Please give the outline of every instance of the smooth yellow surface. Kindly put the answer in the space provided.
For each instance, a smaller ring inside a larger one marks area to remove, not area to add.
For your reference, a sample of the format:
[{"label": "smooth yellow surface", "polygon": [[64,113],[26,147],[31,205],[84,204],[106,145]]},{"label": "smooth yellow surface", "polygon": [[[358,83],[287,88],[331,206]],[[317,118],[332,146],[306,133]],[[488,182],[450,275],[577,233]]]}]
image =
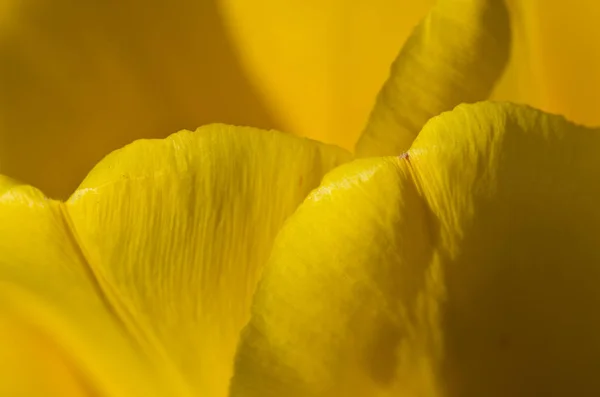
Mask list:
[{"label": "smooth yellow surface", "polygon": [[413,29],[432,7],[434,0],[221,0],[223,14],[233,40],[238,46],[241,58],[254,82],[261,87],[270,107],[284,124],[287,131],[329,143],[352,149],[366,123],[378,92],[389,73],[389,66]]},{"label": "smooth yellow surface", "polygon": [[0,336],[5,343],[10,343],[12,347],[0,349],[0,354],[2,377],[0,384],[0,393],[4,396],[26,397],[40,395],[40,389],[48,395],[63,395],[75,397],[82,397],[89,396],[90,387],[80,369],[75,367],[65,356],[58,346],[50,341],[48,337],[31,326],[6,313],[1,313],[0,318]]},{"label": "smooth yellow surface", "polygon": [[571,120],[589,125],[600,125],[600,77],[597,72],[600,68],[600,50],[598,43],[600,36],[600,26],[597,22],[600,18],[600,3],[592,0],[575,0],[571,1],[549,0],[507,0],[511,13],[514,37],[512,56],[507,75],[494,94],[495,99],[516,101],[529,104],[546,111],[564,115]]},{"label": "smooth yellow surface", "polygon": [[64,204],[47,199],[32,187],[15,185],[4,179],[0,181],[2,192],[0,196],[0,335],[2,339],[0,346],[0,395],[14,397],[79,396],[108,395],[118,397],[141,396],[189,396],[156,358],[154,352],[140,350],[140,346],[125,333],[122,324],[104,298],[66,220]]},{"label": "smooth yellow surface", "polygon": [[597,395],[600,391],[596,360],[600,353],[600,324],[594,310],[600,303],[597,281],[600,276],[600,253],[596,247],[600,236],[600,187],[594,181],[600,177],[600,131],[574,126],[563,119],[528,108],[505,104],[482,103],[462,106],[428,122],[406,156],[363,160],[343,166],[330,173],[290,219],[278,237],[255,298],[252,317],[239,349],[231,396],[456,396],[489,396]]},{"label": "smooth yellow surface", "polygon": [[389,77],[378,96],[367,125],[356,146],[356,154],[362,157],[378,155],[397,155],[407,150],[427,120],[462,103],[470,103],[487,99],[496,81],[500,76],[508,59],[510,46],[510,26],[504,0],[439,0],[428,15],[415,30],[394,62]]},{"label": "smooth yellow surface", "polygon": [[[537,71],[545,77],[544,84],[548,86],[543,107],[549,111],[566,115],[570,119],[590,125],[600,125],[600,76],[597,72],[600,68],[600,27],[597,22],[600,18],[600,4],[587,0],[576,0],[569,3],[555,2],[549,7],[539,0],[536,9],[527,10],[525,24],[538,17],[537,30],[532,31],[532,48],[538,48],[540,56],[536,61]],[[566,25],[566,29],[556,29],[556,26]]]},{"label": "smooth yellow surface", "polygon": [[[30,186],[13,186],[9,179],[0,181],[0,314],[6,309],[18,317],[0,329],[2,334],[23,328],[29,331],[13,343],[0,345],[0,357],[28,355],[16,368],[11,360],[0,364],[0,391],[20,387],[32,387],[25,396],[48,396],[43,380],[58,382],[54,396],[67,396],[68,386],[82,384],[91,395],[130,396],[225,396],[233,364],[233,356],[239,333],[248,318],[251,297],[275,235],[288,217],[329,169],[348,159],[349,154],[339,149],[280,133],[217,125],[204,127],[195,132],[183,131],[164,140],[139,141],[113,153],[98,164],[66,204],[48,200]],[[34,378],[55,362],[58,375],[23,384],[25,373]],[[49,356],[50,363],[32,358],[28,345],[41,344],[40,359]],[[21,376],[15,383],[13,372]]]}]

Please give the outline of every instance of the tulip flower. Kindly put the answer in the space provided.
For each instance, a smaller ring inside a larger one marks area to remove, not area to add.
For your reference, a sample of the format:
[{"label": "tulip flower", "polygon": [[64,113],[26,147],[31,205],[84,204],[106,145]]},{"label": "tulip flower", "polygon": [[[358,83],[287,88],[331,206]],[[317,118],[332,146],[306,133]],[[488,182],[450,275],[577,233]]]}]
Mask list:
[{"label": "tulip flower", "polygon": [[598,131],[522,105],[481,101],[489,96],[508,59],[510,38],[508,14],[501,0],[440,0],[418,27],[398,55],[353,155],[340,148],[272,131],[212,124],[163,139],[138,141],[112,153],[99,162],[66,202],[49,199],[40,190],[4,177],[0,179],[0,320],[0,395],[47,396],[377,396],[509,396],[597,394],[596,360],[600,352],[600,331],[592,311],[600,299],[597,287],[600,189],[593,183],[600,169]]}]

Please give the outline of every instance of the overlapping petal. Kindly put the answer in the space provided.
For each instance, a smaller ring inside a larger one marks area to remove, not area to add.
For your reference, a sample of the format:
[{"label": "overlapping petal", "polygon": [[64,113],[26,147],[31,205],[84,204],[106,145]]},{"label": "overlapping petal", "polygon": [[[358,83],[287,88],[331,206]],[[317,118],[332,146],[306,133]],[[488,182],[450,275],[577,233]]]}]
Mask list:
[{"label": "overlapping petal", "polygon": [[[0,205],[0,276],[3,284],[0,310],[6,306],[43,335],[59,357],[71,364],[69,368],[83,371],[85,384],[102,395],[131,396],[226,395],[239,331],[248,319],[251,297],[274,238],[283,223],[327,171],[349,158],[349,154],[339,149],[278,133],[218,125],[202,127],[196,132],[183,131],[164,140],[140,141],[111,154],[96,167],[66,203],[50,201],[29,186],[10,187],[6,181]],[[9,346],[2,346],[3,355],[15,355]],[[8,382],[3,371],[0,384]]]},{"label": "overlapping petal", "polygon": [[600,188],[595,181],[600,177],[600,131],[572,125],[562,118],[517,105],[484,103],[461,106],[428,122],[406,156],[358,161],[334,170],[293,215],[277,239],[253,305],[252,317],[240,345],[232,391],[233,396],[422,396],[510,396],[593,394],[600,392],[595,363],[600,352],[600,324],[593,310],[600,302],[597,281],[600,276],[600,255],[597,246],[600,236]]},{"label": "overlapping petal", "polygon": [[[50,200],[33,188],[0,178],[0,336],[19,333],[17,343],[0,347],[0,359],[15,364],[1,369],[0,394],[42,395],[47,390],[73,394],[226,396],[240,331],[250,317],[250,302],[254,298],[253,314],[238,350],[236,371],[230,389],[233,396],[355,396],[374,395],[481,396],[579,394],[600,391],[593,367],[600,350],[600,324],[589,311],[600,303],[596,290],[600,210],[595,209],[600,190],[593,182],[598,178],[600,131],[575,126],[558,117],[513,105],[485,103],[461,107],[431,120],[411,143],[426,120],[460,102],[486,98],[505,63],[508,50],[508,25],[503,2],[443,0],[417,30],[397,60],[357,150],[357,155],[399,154],[413,144],[410,151],[399,157],[361,160],[332,171],[279,233],[282,225],[326,173],[351,157],[341,150],[275,133],[218,125],[179,133],[163,141],[140,141],[106,157],[65,204]],[[44,374],[37,384],[27,384],[22,376],[27,369]],[[41,354],[32,364],[32,348]]]},{"label": "overlapping petal", "polygon": [[428,15],[415,30],[404,46],[391,68],[390,76],[380,92],[366,128],[356,146],[356,154],[360,156],[397,155],[408,149],[420,130],[429,119],[462,103],[469,103],[487,99],[501,74],[508,59],[510,47],[510,27],[507,10],[503,0],[439,0]]}]

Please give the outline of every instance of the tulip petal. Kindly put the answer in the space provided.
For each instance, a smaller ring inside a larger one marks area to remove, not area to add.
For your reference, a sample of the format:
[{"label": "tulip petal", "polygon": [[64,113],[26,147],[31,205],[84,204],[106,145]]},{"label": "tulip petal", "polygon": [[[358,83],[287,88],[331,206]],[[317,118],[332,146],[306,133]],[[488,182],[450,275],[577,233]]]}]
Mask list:
[{"label": "tulip petal", "polygon": [[[600,206],[600,186],[596,182],[600,177],[600,130],[574,125],[559,116],[549,115],[530,108],[506,104],[481,103],[473,106],[461,106],[451,113],[431,121],[420,134],[411,151],[411,159],[425,199],[438,222],[447,298],[445,313],[446,359],[443,368],[454,395],[522,396],[541,395],[595,395],[600,393],[600,381],[596,376],[597,361],[600,354],[600,322],[592,309],[600,304],[597,281],[600,276]],[[460,131],[461,139],[451,136],[450,131]]]},{"label": "tulip petal", "polygon": [[280,133],[212,124],[195,132],[183,131],[161,141],[139,141],[108,156],[93,170],[67,203],[68,212],[79,241],[112,305],[140,340],[162,352],[182,374],[197,395],[225,396],[232,372],[235,349],[241,329],[248,320],[252,294],[275,237],[283,223],[330,169],[349,158],[349,152]]},{"label": "tulip petal", "polygon": [[74,0],[2,0],[0,9],[0,172],[32,184],[54,198],[67,198],[89,171],[106,154],[138,138],[161,138],[175,131],[215,122],[248,125],[265,128],[282,128],[263,102],[262,94],[247,77],[220,11],[219,0],[132,0],[85,2]]},{"label": "tulip petal", "polygon": [[[433,395],[433,384],[430,389],[417,388],[423,384],[428,385],[430,375],[412,366],[414,360],[420,360],[423,367],[427,367],[427,332],[428,318],[421,318],[416,305],[429,305],[428,296],[419,297],[428,283],[426,273],[432,253],[432,244],[425,206],[412,182],[410,171],[404,160],[395,158],[360,160],[341,167],[331,173],[290,219],[278,237],[254,300],[252,320],[243,334],[231,390],[232,397],[316,396]],[[396,351],[412,341],[416,344],[403,352],[404,364],[398,364]],[[406,372],[397,376],[396,364],[403,366]],[[393,385],[405,381],[402,388]],[[389,394],[382,393],[389,388]]]},{"label": "tulip petal", "polygon": [[389,155],[398,155],[407,150],[425,123],[431,118],[464,102],[474,102],[485,99],[489,96],[496,81],[500,76],[508,59],[510,43],[510,29],[507,11],[503,0],[439,0],[427,17],[417,27],[406,43],[392,66],[389,77],[380,92],[365,129],[356,147],[356,153],[359,157]]},{"label": "tulip petal", "polygon": [[36,397],[55,396],[101,396],[108,395],[118,397],[141,396],[188,396],[184,383],[177,380],[161,362],[151,360],[125,332],[122,324],[104,300],[89,272],[89,267],[74,239],[65,216],[63,204],[46,199],[40,192],[30,187],[14,183],[0,176],[0,337],[3,341],[0,345],[0,395]]},{"label": "tulip petal", "polygon": [[596,182],[600,177],[600,131],[573,125],[559,117],[511,104],[485,103],[461,106],[428,122],[408,153],[398,158],[360,160],[334,170],[297,210],[280,233],[256,293],[250,323],[242,334],[231,391],[233,397],[310,396],[467,396],[598,395],[600,382],[596,376],[600,345],[600,322],[594,312],[600,303],[598,284],[600,277],[600,186]]}]

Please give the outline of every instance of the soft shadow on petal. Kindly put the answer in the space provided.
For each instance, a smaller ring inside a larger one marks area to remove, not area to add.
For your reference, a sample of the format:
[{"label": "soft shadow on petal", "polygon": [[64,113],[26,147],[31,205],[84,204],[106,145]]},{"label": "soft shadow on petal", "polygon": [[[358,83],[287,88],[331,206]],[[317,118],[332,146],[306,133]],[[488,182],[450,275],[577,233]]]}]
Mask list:
[{"label": "soft shadow on petal", "polygon": [[508,14],[503,0],[439,0],[430,13],[413,32],[392,66],[390,76],[380,92],[368,123],[356,147],[356,154],[361,157],[387,155],[398,155],[407,150],[427,120],[464,102],[474,102],[488,98],[496,81],[500,76],[508,59],[510,43],[510,30]]},{"label": "soft shadow on petal", "polygon": [[229,39],[215,0],[190,1],[186,0],[162,1],[157,0],[95,1],[63,0],[4,0],[0,22],[0,172],[36,186],[52,197],[66,198],[89,171],[104,155],[136,139],[162,137],[185,128],[194,129],[203,124],[219,122],[266,128],[281,128],[262,102],[262,96],[247,78]]},{"label": "soft shadow on petal", "polygon": [[254,300],[252,320],[243,333],[231,390],[233,397],[272,397],[285,395],[290,397],[436,395],[436,363],[440,345],[436,334],[439,329],[437,312],[438,298],[432,266],[433,245],[435,240],[426,207],[412,181],[409,162],[399,157],[356,161],[332,171],[290,219],[278,238]]},{"label": "soft shadow on petal", "polygon": [[143,349],[127,332],[103,297],[94,279],[90,277],[88,265],[75,242],[65,217],[62,204],[45,198],[39,191],[27,186],[19,186],[2,177],[0,181],[0,338],[0,396],[105,396],[188,396],[185,385],[153,351]]},{"label": "soft shadow on petal", "polygon": [[274,250],[256,294],[251,319],[242,335],[231,389],[233,397],[409,395],[478,397],[476,396],[593,395],[600,393],[600,382],[597,377],[597,358],[600,354],[600,322],[593,312],[599,304],[600,254],[596,246],[600,238],[600,187],[596,182],[600,177],[600,131],[572,125],[561,117],[510,104],[483,103],[461,106],[429,121],[408,153],[400,158],[360,160],[334,170],[292,216],[276,240]]},{"label": "soft shadow on petal", "polygon": [[422,193],[439,223],[440,244],[447,296],[444,309],[446,357],[443,368],[450,395],[469,396],[596,395],[600,393],[600,381],[597,376],[597,361],[600,354],[600,321],[593,311],[600,303],[600,252],[597,245],[600,240],[600,156],[600,130],[573,125],[559,116],[545,114],[531,108],[507,104],[482,103],[462,106],[433,120],[424,127],[411,150],[411,161]]},{"label": "soft shadow on petal", "polygon": [[340,149],[284,134],[247,128],[213,125],[200,128],[195,132],[183,131],[161,141],[139,141],[109,155],[93,170],[67,203],[68,212],[79,242],[102,289],[120,317],[143,343],[159,347],[182,374],[196,394],[225,397],[232,372],[234,355],[240,331],[248,320],[252,294],[277,233],[286,219],[331,168],[349,159],[350,155]]}]

